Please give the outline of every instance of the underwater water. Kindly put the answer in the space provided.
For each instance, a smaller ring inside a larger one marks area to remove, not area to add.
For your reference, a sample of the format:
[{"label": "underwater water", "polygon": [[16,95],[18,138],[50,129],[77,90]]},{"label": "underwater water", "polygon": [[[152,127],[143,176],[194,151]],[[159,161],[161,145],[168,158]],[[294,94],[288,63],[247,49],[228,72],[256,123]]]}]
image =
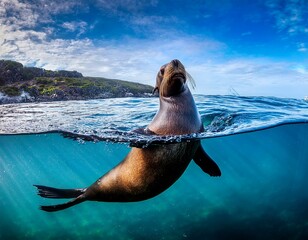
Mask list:
[{"label": "underwater water", "polygon": [[[208,96],[196,95],[195,100],[205,127],[205,133],[182,136],[158,138],[129,133],[131,130],[145,126],[150,122],[158,108],[158,98],[131,98],[47,103],[36,103],[0,105],[0,239],[204,239],[209,240],[240,239],[308,239],[308,103],[303,100],[256,97],[218,96]],[[87,187],[120,162],[130,150],[130,146],[137,143],[144,147],[150,144],[169,144],[182,141],[192,141],[200,138],[203,147],[219,166],[222,172],[222,177],[209,177],[192,161],[179,180],[165,192],[149,200],[133,203],[121,203],[85,202],[62,211],[50,213],[39,210],[39,206],[65,202],[65,199],[45,199],[38,196],[32,184],[38,184],[62,188],[78,188]],[[78,136],[77,141],[63,136],[70,131]],[[85,140],[82,135],[90,136]]]}]

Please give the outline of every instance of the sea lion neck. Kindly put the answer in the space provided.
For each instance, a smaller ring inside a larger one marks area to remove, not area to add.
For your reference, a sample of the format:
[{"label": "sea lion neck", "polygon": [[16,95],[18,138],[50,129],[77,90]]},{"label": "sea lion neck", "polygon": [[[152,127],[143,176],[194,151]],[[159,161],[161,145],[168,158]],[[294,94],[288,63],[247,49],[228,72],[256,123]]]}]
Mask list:
[{"label": "sea lion neck", "polygon": [[174,100],[175,101],[179,101],[176,99],[178,99],[186,95],[190,92],[186,84],[182,84],[181,88],[178,90],[174,90],[174,93],[173,91],[165,92],[161,91],[159,95],[160,99],[164,99],[162,100],[169,102]]}]

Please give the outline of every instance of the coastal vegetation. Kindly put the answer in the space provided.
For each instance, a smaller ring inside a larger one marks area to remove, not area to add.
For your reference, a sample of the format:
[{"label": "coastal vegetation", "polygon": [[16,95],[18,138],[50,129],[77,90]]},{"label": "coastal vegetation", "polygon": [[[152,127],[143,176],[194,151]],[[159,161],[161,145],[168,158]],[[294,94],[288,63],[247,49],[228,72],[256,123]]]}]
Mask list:
[{"label": "coastal vegetation", "polygon": [[80,73],[76,71],[53,71],[32,67],[25,67],[20,63],[8,60],[0,60],[0,103],[34,101],[54,101],[92,99],[118,97],[128,97],[132,96],[139,97],[143,97],[150,96],[153,87],[148,85],[120,80],[97,77],[85,77]]}]

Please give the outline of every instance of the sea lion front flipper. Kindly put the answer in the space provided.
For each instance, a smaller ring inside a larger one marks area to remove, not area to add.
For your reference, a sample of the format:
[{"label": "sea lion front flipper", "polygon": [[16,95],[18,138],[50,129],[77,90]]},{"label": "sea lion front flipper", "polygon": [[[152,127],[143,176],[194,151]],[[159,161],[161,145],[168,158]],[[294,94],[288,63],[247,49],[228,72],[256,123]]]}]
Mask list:
[{"label": "sea lion front flipper", "polygon": [[215,161],[210,158],[207,154],[202,147],[202,145],[200,144],[193,158],[193,159],[195,162],[203,171],[211,176],[221,176],[221,172],[218,166],[215,162]]}]

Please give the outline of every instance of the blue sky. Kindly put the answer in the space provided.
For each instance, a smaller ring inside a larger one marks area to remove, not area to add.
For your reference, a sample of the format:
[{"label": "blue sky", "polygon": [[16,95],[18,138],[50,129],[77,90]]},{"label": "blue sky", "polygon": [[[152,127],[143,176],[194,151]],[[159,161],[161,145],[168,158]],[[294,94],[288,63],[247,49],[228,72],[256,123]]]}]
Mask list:
[{"label": "blue sky", "polygon": [[181,60],[195,80],[197,86],[193,93],[214,94],[238,94],[246,96],[270,96],[300,98],[308,95],[308,0],[290,0],[286,1],[276,0],[253,1],[227,0],[194,0],[167,0],[163,1],[157,0],[90,0],[86,1],[66,0],[0,0],[0,58],[19,61],[28,66],[34,66],[54,70],[64,69],[81,71],[85,76],[95,76],[127,80],[154,85],[156,74],[161,65],[175,58]]}]

